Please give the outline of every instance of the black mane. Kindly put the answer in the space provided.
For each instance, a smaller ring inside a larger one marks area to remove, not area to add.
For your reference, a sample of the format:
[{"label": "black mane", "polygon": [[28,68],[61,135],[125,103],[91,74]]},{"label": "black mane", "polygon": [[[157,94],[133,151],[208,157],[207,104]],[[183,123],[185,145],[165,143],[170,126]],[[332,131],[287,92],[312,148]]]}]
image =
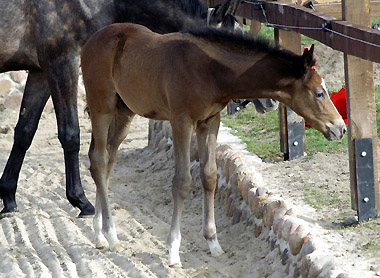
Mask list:
[{"label": "black mane", "polygon": [[304,62],[302,56],[274,45],[274,43],[266,39],[259,37],[254,37],[246,33],[238,32],[234,32],[223,28],[219,29],[208,27],[198,27],[194,29],[193,28],[182,31],[182,32],[208,41],[225,45],[229,47],[248,51],[263,52],[284,62],[289,75],[290,74],[297,77],[301,77],[305,72]]},{"label": "black mane", "polygon": [[232,47],[237,47],[243,49],[261,52],[269,53],[275,55],[280,55],[280,54],[288,56],[292,58],[299,57],[299,56],[289,51],[281,49],[273,44],[273,42],[260,37],[255,37],[247,33],[235,32],[221,28],[220,29],[208,27],[201,27],[197,28],[193,28],[182,31],[182,33],[187,33],[193,36],[207,40],[213,42],[230,45]]},{"label": "black mane", "polygon": [[180,7],[181,10],[192,17],[197,18],[205,19],[207,18],[208,6],[204,1],[200,0],[186,0],[188,1],[180,0],[173,0],[170,2],[173,2],[176,6]]}]

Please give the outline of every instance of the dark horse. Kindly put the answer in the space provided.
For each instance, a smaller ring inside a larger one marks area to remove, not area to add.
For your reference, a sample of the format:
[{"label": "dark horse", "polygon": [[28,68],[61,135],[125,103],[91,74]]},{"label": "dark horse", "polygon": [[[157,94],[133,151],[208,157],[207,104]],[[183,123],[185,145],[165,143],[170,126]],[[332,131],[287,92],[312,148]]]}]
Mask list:
[{"label": "dark horse", "polygon": [[[160,33],[166,33],[178,31],[196,25],[206,25],[208,6],[200,0],[104,0],[90,1],[68,0],[44,0],[34,1],[10,0],[0,2],[0,36],[2,40],[2,46],[0,50],[0,72],[16,70],[25,70],[29,71],[18,120],[15,130],[13,147],[0,181],[0,196],[3,200],[4,206],[2,214],[16,211],[17,207],[15,197],[19,174],[26,152],[30,146],[36,131],[40,117],[47,100],[51,95],[54,105],[58,127],[58,137],[64,151],[66,178],[66,195],[70,203],[81,210],[80,216],[90,215],[94,214],[94,207],[87,199],[82,188],[79,173],[79,127],[77,111],[77,87],[79,72],[79,57],[80,49],[91,35],[101,28],[109,24],[117,22],[130,22],[142,24],[154,31]],[[228,0],[225,5],[213,13],[213,18],[210,22],[217,24],[224,19],[231,0]]]}]

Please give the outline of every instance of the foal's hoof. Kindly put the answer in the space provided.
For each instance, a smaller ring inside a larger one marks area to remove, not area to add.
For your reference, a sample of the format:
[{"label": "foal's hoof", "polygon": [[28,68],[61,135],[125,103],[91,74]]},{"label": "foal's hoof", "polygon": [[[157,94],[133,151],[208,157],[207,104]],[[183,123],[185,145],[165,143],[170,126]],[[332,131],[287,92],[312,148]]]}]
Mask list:
[{"label": "foal's hoof", "polygon": [[177,263],[169,264],[169,267],[172,268],[182,268],[182,266],[181,262],[179,262]]},{"label": "foal's hoof", "polygon": [[168,262],[169,267],[174,268],[178,268],[182,267],[182,265],[180,259],[179,254],[173,254],[173,253],[169,251]]},{"label": "foal's hoof", "polygon": [[118,241],[115,243],[110,244],[110,247],[109,247],[111,251],[116,252],[120,251],[122,249],[121,246],[120,242]]},{"label": "foal's hoof", "polygon": [[97,235],[96,236],[96,243],[95,247],[98,249],[105,249],[109,247],[109,246],[108,242],[102,233],[101,233]]},{"label": "foal's hoof", "polygon": [[221,247],[217,239],[216,234],[214,238],[207,241],[209,246],[209,251],[210,249],[211,254],[213,257],[217,257],[225,253]]},{"label": "foal's hoof", "polygon": [[182,264],[180,260],[176,261],[170,261],[170,258],[168,263],[169,267],[174,268],[181,268],[182,266]]}]

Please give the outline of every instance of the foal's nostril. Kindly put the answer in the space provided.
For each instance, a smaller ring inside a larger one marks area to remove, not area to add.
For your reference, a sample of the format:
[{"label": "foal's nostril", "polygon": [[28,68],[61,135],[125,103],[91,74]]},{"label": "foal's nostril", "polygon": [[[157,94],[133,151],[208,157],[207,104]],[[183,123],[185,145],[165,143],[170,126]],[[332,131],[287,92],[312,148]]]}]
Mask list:
[{"label": "foal's nostril", "polygon": [[346,126],[343,126],[342,131],[342,135],[344,135],[345,134],[347,130]]}]

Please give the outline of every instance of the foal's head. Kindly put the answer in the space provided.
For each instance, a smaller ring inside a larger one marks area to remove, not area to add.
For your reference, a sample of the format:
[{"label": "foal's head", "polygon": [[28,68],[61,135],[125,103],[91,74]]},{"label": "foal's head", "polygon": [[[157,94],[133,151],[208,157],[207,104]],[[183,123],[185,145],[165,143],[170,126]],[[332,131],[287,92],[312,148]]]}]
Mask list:
[{"label": "foal's head", "polygon": [[305,49],[303,55],[302,55],[303,71],[302,77],[297,79],[296,82],[291,85],[287,84],[285,91],[289,94],[290,97],[288,105],[296,112],[305,118],[313,127],[321,132],[329,140],[340,140],[346,131],[346,127],[344,121],[331,101],[323,79],[314,68],[315,61],[313,55],[314,45],[312,45],[310,49]]}]

